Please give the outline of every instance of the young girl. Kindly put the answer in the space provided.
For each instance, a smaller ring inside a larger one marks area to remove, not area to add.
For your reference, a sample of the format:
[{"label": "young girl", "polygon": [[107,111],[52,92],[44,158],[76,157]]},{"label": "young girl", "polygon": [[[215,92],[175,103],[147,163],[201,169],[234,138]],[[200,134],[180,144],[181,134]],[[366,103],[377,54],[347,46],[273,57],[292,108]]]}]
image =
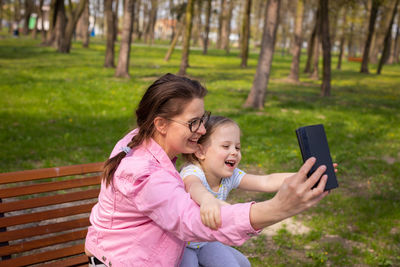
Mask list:
[{"label": "young girl", "polygon": [[[265,192],[276,192],[287,177],[293,175],[293,173],[278,173],[267,175],[257,175],[247,174],[243,171],[237,168],[241,160],[240,141],[240,128],[233,120],[220,116],[212,116],[207,122],[205,126],[207,131],[198,141],[199,147],[198,151],[193,154],[184,155],[190,164],[186,165],[181,171],[181,175],[184,181],[186,190],[190,193],[192,199],[199,204],[202,222],[212,229],[216,229],[221,225],[220,212],[221,205],[228,205],[225,201],[230,191],[235,188],[240,188],[246,190]],[[250,266],[249,262],[245,256],[235,249],[218,242],[189,242],[185,250],[181,266],[198,266],[198,265],[211,267],[222,266]]]}]

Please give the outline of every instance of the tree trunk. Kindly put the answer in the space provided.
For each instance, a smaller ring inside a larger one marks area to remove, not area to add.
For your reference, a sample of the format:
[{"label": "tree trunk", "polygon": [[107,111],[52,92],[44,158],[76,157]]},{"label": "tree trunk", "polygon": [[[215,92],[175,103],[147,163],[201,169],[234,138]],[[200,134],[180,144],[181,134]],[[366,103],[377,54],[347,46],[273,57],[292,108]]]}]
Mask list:
[{"label": "tree trunk", "polygon": [[147,44],[152,45],[154,44],[154,37],[155,25],[157,18],[158,3],[157,0],[151,0],[151,7],[149,21],[148,35]]},{"label": "tree trunk", "polygon": [[[182,34],[183,28],[184,30],[184,26],[183,22],[179,21],[178,21],[177,25],[177,29],[175,33],[174,37],[166,54],[164,58],[165,61],[169,61],[170,58],[175,48],[177,42],[179,38]],[[184,15],[182,18],[184,19]]]},{"label": "tree trunk", "polygon": [[42,43],[45,45],[50,46],[51,46],[54,44],[56,36],[56,31],[57,15],[58,11],[57,6],[58,1],[56,0],[51,0],[50,4],[49,19],[49,30],[46,37],[46,41]]},{"label": "tree trunk", "polygon": [[230,39],[231,27],[231,22],[233,7],[234,0],[229,0],[228,4],[228,8],[225,8],[224,12],[223,10],[223,26],[221,34],[221,48],[225,50],[228,54],[229,52]]},{"label": "tree trunk", "polygon": [[2,31],[2,27],[3,13],[3,0],[0,0],[0,32]]},{"label": "tree trunk", "polygon": [[321,96],[330,96],[331,86],[331,46],[330,42],[329,23],[329,0],[320,0],[321,18],[321,33],[320,35],[322,39],[323,59],[323,76],[321,90]]},{"label": "tree trunk", "polygon": [[38,17],[39,18],[41,19],[41,29],[42,43],[43,45],[46,41],[46,33],[44,23],[44,19],[43,12],[42,8],[44,3],[44,0],[40,0],[39,6]]},{"label": "tree trunk", "polygon": [[220,0],[220,7],[218,19],[218,25],[217,36],[217,40],[216,45],[217,49],[221,49],[222,47],[222,35],[224,16],[224,11],[226,7],[226,1],[228,0]]},{"label": "tree trunk", "polygon": [[400,61],[399,54],[400,56],[400,15],[398,18],[398,23],[397,28],[396,35],[394,43],[393,54],[393,62],[391,63],[399,63]]},{"label": "tree trunk", "polygon": [[371,45],[372,37],[374,33],[375,23],[380,3],[380,1],[378,0],[372,0],[372,3],[370,15],[369,24],[367,37],[364,48],[362,61],[360,73],[369,73],[368,66],[369,58],[369,54]]},{"label": "tree trunk", "polygon": [[121,41],[119,54],[118,63],[115,74],[116,77],[123,77],[130,78],[129,71],[129,66],[130,52],[132,37],[133,26],[134,16],[135,4],[135,0],[125,0],[124,7],[123,24]]},{"label": "tree trunk", "polygon": [[320,7],[319,5],[317,12],[317,18],[316,31],[314,43],[313,56],[312,55],[313,61],[310,78],[314,80],[318,80],[319,78],[319,71],[318,67],[319,63],[319,58],[321,42],[321,12]]},{"label": "tree trunk", "polygon": [[341,33],[339,49],[338,61],[336,69],[340,70],[341,68],[342,61],[343,57],[344,45],[346,33],[346,29],[347,15],[348,10],[345,5],[343,11],[343,15],[342,22]]},{"label": "tree trunk", "polygon": [[82,44],[84,48],[88,48],[89,46],[90,35],[89,24],[90,13],[89,8],[89,1],[87,1],[82,17],[81,21],[82,21],[82,30],[83,37],[82,35],[83,41],[82,39]]},{"label": "tree trunk", "polygon": [[246,2],[244,6],[244,10],[242,23],[241,38],[241,64],[241,68],[246,68],[248,59],[249,49],[250,29],[250,25],[251,21],[250,19],[252,0],[246,0]]},{"label": "tree trunk", "polygon": [[133,31],[134,39],[139,39],[141,38],[140,29],[140,14],[141,0],[136,0],[135,8],[134,19]]},{"label": "tree trunk", "polygon": [[310,38],[308,42],[307,49],[307,58],[306,65],[304,71],[304,73],[311,73],[312,71],[312,64],[313,60],[314,48],[316,42],[315,38],[316,39],[317,32],[319,20],[319,15],[318,8],[315,14],[315,21],[312,33],[311,32]]},{"label": "tree trunk", "polygon": [[28,35],[29,33],[29,21],[35,4],[33,0],[25,0],[24,5],[24,20],[23,33],[24,35]]},{"label": "tree trunk", "polygon": [[[385,37],[386,35],[386,29],[390,28],[391,14],[393,9],[396,3],[395,1],[389,1],[388,2],[385,6],[385,2],[380,1],[382,5],[381,10],[383,10],[380,21],[379,26],[375,31],[375,42],[372,43],[372,48],[370,53],[370,57],[369,59],[371,63],[376,64],[378,63],[379,53],[383,50]],[[392,5],[388,6],[389,3],[391,4]]]},{"label": "tree trunk", "polygon": [[384,46],[382,54],[378,65],[377,74],[381,74],[381,73],[383,66],[387,61],[389,57],[390,49],[391,38],[392,32],[392,24],[393,26],[395,15],[396,17],[397,8],[399,0],[396,0],[392,13],[390,21],[389,26],[386,32],[383,46]]},{"label": "tree trunk", "polygon": [[191,43],[195,46],[199,46],[200,37],[202,33],[203,24],[202,21],[202,12],[203,6],[202,8],[203,1],[196,1],[196,2],[194,10],[194,19],[195,19],[193,31],[193,43]]},{"label": "tree trunk", "polygon": [[[318,67],[319,63],[320,45],[320,33],[317,33],[316,37],[315,35],[315,40],[313,52],[313,61],[311,73],[310,78],[314,80],[318,80],[319,78],[319,71]],[[320,32],[320,31],[318,28],[317,30]]]},{"label": "tree trunk", "polygon": [[[39,16],[40,12],[41,13],[40,9],[42,8],[42,1],[39,1],[39,6],[36,5],[36,3],[34,3],[34,12],[36,13],[36,17],[33,31],[32,32],[32,37],[35,41],[37,37],[38,26]],[[1,21],[0,19],[0,23],[1,25]]]},{"label": "tree trunk", "polygon": [[203,43],[203,54],[207,54],[208,48],[209,37],[210,27],[211,14],[212,6],[212,0],[207,0],[206,14],[205,29]]},{"label": "tree trunk", "polygon": [[56,0],[56,6],[57,12],[55,31],[55,45],[57,49],[64,43],[66,23],[67,17],[66,19],[64,0]]},{"label": "tree trunk", "polygon": [[180,68],[178,74],[179,75],[186,75],[186,70],[189,65],[189,54],[190,44],[191,34],[192,24],[193,12],[194,0],[188,0],[186,10],[185,21],[186,19],[185,27],[185,31],[182,50],[182,54]]},{"label": "tree trunk", "polygon": [[304,4],[303,0],[298,0],[297,5],[296,15],[295,22],[294,38],[292,50],[293,56],[291,66],[291,70],[288,78],[293,81],[295,82],[299,82],[299,68],[301,51],[302,41],[302,25],[304,14]]},{"label": "tree trunk", "polygon": [[84,10],[86,4],[88,0],[80,0],[76,8],[74,9],[71,1],[69,1],[69,12],[67,13],[68,19],[65,31],[65,36],[60,40],[62,40],[58,45],[58,52],[65,53],[69,53],[70,51],[72,40],[73,35],[76,28],[77,23]]},{"label": "tree trunk", "polygon": [[258,109],[263,109],[264,107],[265,95],[267,90],[274,50],[276,34],[279,22],[280,0],[269,0],[266,7],[265,12],[265,20],[262,40],[261,49],[260,53],[256,72],[251,90],[243,107],[250,107]]},{"label": "tree trunk", "polygon": [[106,22],[106,49],[104,67],[109,68],[114,68],[115,66],[114,60],[115,56],[115,39],[114,37],[115,33],[113,9],[112,8],[113,4],[113,0],[104,0],[104,11]]}]

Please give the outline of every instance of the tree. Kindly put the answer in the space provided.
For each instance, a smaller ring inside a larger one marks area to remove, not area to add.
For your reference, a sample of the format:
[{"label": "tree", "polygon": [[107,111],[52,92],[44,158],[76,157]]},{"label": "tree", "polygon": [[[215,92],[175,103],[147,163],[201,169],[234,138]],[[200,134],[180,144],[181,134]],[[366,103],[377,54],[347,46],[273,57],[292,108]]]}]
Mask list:
[{"label": "tree", "polygon": [[293,56],[291,66],[291,70],[288,78],[293,81],[295,82],[299,82],[299,70],[300,58],[302,43],[302,25],[304,13],[304,4],[303,0],[298,0],[297,3],[296,15],[295,22],[294,39],[293,43],[292,52]]},{"label": "tree", "polygon": [[231,23],[233,8],[234,0],[228,0],[230,1],[225,4],[227,5],[222,12],[223,14],[221,37],[221,47],[219,47],[223,49],[228,53],[229,53],[230,45]]},{"label": "tree", "polygon": [[203,47],[203,54],[207,54],[208,48],[209,37],[210,27],[211,16],[212,4],[212,0],[207,0],[206,12],[206,16],[204,32]]},{"label": "tree", "polygon": [[199,45],[200,37],[202,33],[203,24],[202,19],[202,13],[203,5],[203,1],[197,1],[199,0],[195,1],[194,10],[194,26],[192,36],[193,34],[193,43],[191,43],[195,46],[197,46]]},{"label": "tree", "polygon": [[330,42],[329,23],[329,0],[320,0],[319,2],[321,13],[321,32],[320,36],[322,37],[323,61],[323,76],[321,90],[321,96],[329,96],[331,88],[331,46]]},{"label": "tree", "polygon": [[0,0],[0,32],[2,29],[3,14],[3,0]]},{"label": "tree", "polygon": [[265,95],[267,90],[274,50],[276,35],[277,30],[279,22],[280,0],[269,0],[266,6],[265,13],[264,27],[262,39],[261,49],[260,53],[256,72],[251,90],[243,107],[251,107],[261,109],[264,107]]},{"label": "tree", "polygon": [[394,42],[392,55],[390,63],[399,63],[400,61],[399,54],[400,56],[400,16],[399,14],[397,21],[397,28],[395,37]]},{"label": "tree", "polygon": [[124,12],[123,19],[122,32],[120,48],[119,54],[118,63],[115,74],[116,77],[123,77],[128,78],[130,77],[129,72],[129,65],[130,53],[132,37],[133,26],[134,16],[135,4],[135,0],[124,0]]},{"label": "tree", "polygon": [[346,34],[346,26],[348,9],[347,9],[345,5],[342,12],[343,12],[342,23],[340,41],[339,48],[338,61],[336,69],[340,70],[344,52],[344,45]]},{"label": "tree", "polygon": [[114,37],[115,33],[114,21],[115,17],[113,13],[113,0],[104,0],[104,12],[106,23],[106,47],[105,58],[104,67],[109,68],[114,68],[115,66],[114,60],[115,56],[115,39]]},{"label": "tree", "polygon": [[71,46],[72,38],[76,28],[77,23],[85,7],[87,0],[80,0],[77,6],[73,9],[73,4],[71,0],[69,0],[69,6],[66,13],[65,11],[64,0],[57,0],[57,7],[59,8],[57,12],[57,31],[56,35],[57,45],[57,51],[63,53],[69,53]]},{"label": "tree", "polygon": [[[378,17],[380,17],[379,24],[379,25],[375,30],[375,39],[373,39],[372,45],[369,58],[369,61],[373,63],[374,64],[378,63],[378,60],[380,52],[382,52],[382,48],[384,47],[384,42],[387,30],[390,26],[391,22],[391,15],[395,5],[396,5],[396,1],[392,0],[393,1],[386,1],[382,0],[381,3],[381,9],[380,7],[381,12],[378,12],[377,18]],[[381,14],[380,16],[378,15]]]},{"label": "tree", "polygon": [[186,20],[185,27],[185,31],[183,43],[181,61],[180,68],[178,74],[180,75],[184,75],[186,74],[186,70],[189,65],[189,54],[190,44],[192,25],[193,12],[194,0],[188,0],[186,9],[185,22]]},{"label": "tree", "polygon": [[164,58],[165,61],[169,61],[170,58],[175,48],[176,44],[178,40],[182,34],[184,27],[185,15],[186,7],[187,7],[186,3],[181,3],[183,4],[177,5],[175,8],[174,15],[176,12],[177,22],[175,33],[169,48]]},{"label": "tree", "polygon": [[360,73],[369,73],[368,66],[370,49],[372,40],[372,37],[374,33],[375,23],[378,11],[380,4],[380,0],[372,0],[372,4],[370,14],[370,15],[367,38],[365,44],[363,54]]},{"label": "tree", "polygon": [[386,32],[383,46],[383,50],[378,66],[377,70],[377,74],[381,74],[381,73],[383,66],[387,61],[389,57],[390,49],[391,38],[392,32],[392,27],[397,10],[397,5],[398,7],[399,0],[396,0],[392,13],[390,21],[389,26]]},{"label": "tree", "polygon": [[35,4],[33,0],[25,0],[24,3],[24,16],[23,14],[24,20],[23,33],[24,35],[28,35],[29,33],[29,24],[30,18],[34,9],[34,6]]},{"label": "tree", "polygon": [[226,1],[228,0],[220,0],[220,5],[218,19],[218,23],[217,38],[216,45],[217,49],[221,49],[222,47],[222,34],[224,15],[224,11],[226,7]]},{"label": "tree", "polygon": [[314,26],[307,45],[307,58],[306,65],[304,71],[304,73],[311,73],[312,71],[312,62],[314,51],[314,47],[316,42],[317,28],[318,30],[319,20],[319,15],[318,8],[317,11],[315,13],[314,21]]},{"label": "tree", "polygon": [[90,17],[89,10],[89,1],[88,1],[85,6],[84,11],[79,20],[77,26],[77,35],[82,42],[82,46],[86,48],[89,46],[89,33],[90,35],[89,28],[89,15]]},{"label": "tree", "polygon": [[244,6],[244,10],[242,22],[241,33],[241,65],[239,65],[243,68],[246,68],[247,66],[248,57],[249,51],[250,28],[250,22],[251,24],[250,17],[252,1],[253,0],[246,0],[246,2]]}]

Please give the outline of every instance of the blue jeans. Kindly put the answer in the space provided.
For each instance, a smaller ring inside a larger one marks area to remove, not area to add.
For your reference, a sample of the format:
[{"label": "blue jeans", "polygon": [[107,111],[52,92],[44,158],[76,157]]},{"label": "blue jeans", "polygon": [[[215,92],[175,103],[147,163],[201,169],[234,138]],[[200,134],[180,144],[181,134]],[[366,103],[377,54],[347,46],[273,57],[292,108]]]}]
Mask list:
[{"label": "blue jeans", "polygon": [[180,267],[196,267],[200,266],[207,267],[250,267],[251,265],[247,258],[243,254],[237,250],[229,246],[227,246],[219,242],[209,242],[201,248],[195,249],[186,247],[183,256]]}]

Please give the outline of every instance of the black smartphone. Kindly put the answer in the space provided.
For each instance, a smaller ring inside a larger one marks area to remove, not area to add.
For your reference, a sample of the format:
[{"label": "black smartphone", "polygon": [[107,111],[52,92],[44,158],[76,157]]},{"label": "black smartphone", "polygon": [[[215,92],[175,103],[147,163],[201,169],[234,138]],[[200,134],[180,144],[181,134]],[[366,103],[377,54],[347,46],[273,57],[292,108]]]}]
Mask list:
[{"label": "black smartphone", "polygon": [[[309,178],[315,170],[321,165],[325,165],[327,169],[324,174],[328,174],[328,179],[325,187],[325,191],[333,189],[339,187],[333,165],[327,140],[323,124],[319,124],[317,125],[312,125],[301,127],[296,129],[296,133],[302,156],[304,162],[311,157],[316,157],[316,162],[313,166],[308,174]],[[318,185],[318,181],[317,184],[313,186],[315,187]]]}]

